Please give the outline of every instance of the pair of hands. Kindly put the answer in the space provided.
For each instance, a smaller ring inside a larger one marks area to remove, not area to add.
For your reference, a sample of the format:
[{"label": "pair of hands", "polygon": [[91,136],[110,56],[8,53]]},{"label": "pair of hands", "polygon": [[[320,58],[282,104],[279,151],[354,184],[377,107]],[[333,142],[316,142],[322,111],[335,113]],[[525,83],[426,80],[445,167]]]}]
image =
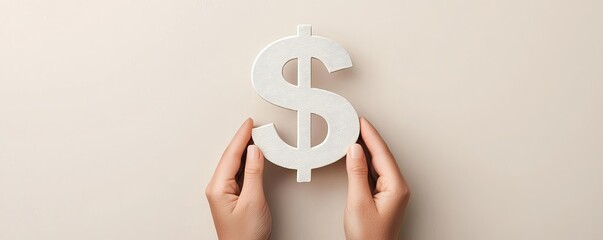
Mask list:
[{"label": "pair of hands", "polygon": [[[370,153],[373,172],[369,170],[367,159],[361,145],[355,144],[349,147],[346,157],[346,166],[348,177],[348,188],[347,201],[344,216],[344,231],[347,239],[360,240],[368,239],[375,240],[397,239],[402,219],[409,197],[409,189],[399,169],[394,157],[377,131],[366,119],[360,118],[361,138]],[[224,240],[234,239],[238,240],[243,239],[263,240],[269,239],[272,227],[272,217],[264,194],[263,183],[264,157],[260,150],[254,145],[247,146],[250,139],[254,121],[248,118],[237,132],[225,151],[206,189],[206,195],[209,203],[218,237]],[[241,167],[241,160],[245,153],[246,157],[245,165]]]}]

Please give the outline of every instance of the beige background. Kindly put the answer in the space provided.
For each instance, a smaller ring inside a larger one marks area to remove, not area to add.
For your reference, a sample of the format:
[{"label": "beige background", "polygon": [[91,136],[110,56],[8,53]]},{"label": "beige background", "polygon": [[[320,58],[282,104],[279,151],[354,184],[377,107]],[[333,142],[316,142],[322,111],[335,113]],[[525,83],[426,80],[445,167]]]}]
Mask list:
[{"label": "beige background", "polygon": [[[347,49],[355,63],[353,69],[328,75],[318,62],[315,66],[314,85],[347,97],[361,115],[371,119],[390,144],[413,191],[401,239],[548,239],[601,239],[603,235],[603,126],[603,1],[538,1],[534,0],[446,1],[260,1],[196,0],[159,1],[137,0],[86,1],[0,0],[0,239],[214,239],[215,232],[203,191],[226,144],[247,115],[255,118],[258,124],[275,122],[288,142],[295,138],[295,112],[283,110],[263,101],[252,89],[249,76],[253,59],[264,46],[279,38],[295,34],[297,23],[313,23],[315,34],[334,39]],[[341,161],[313,172],[313,182],[306,184],[295,183],[295,172],[267,164],[266,188],[274,219],[273,239],[343,239],[342,219],[346,188],[345,162]],[[325,124],[318,124],[314,141],[319,141]],[[292,76],[296,68],[286,67],[285,73]]]}]

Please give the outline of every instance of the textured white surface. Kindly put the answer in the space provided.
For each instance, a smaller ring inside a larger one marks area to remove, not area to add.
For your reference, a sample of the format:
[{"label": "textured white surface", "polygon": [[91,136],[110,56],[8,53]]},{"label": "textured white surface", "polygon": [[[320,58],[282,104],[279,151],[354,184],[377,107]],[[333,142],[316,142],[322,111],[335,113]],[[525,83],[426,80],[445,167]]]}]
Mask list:
[{"label": "textured white surface", "polygon": [[[249,76],[254,58],[267,43],[292,34],[297,23],[312,23],[316,35],[333,38],[349,52],[355,66],[329,75],[321,63],[313,64],[313,83],[315,87],[338,93],[352,103],[358,114],[372,120],[392,149],[413,191],[402,236],[410,240],[568,240],[600,240],[603,235],[603,147],[603,0],[560,1],[514,0],[331,1],[133,0],[78,1],[74,0],[0,0],[0,239],[39,240],[116,240],[215,239],[215,232],[203,191],[226,144],[248,115],[257,119],[257,126],[274,122],[286,143],[295,144],[297,126],[295,112],[282,110],[261,99],[251,86]],[[342,221],[346,190],[344,160],[312,171],[312,182],[303,185],[295,182],[295,172],[267,163],[266,192],[274,220],[273,240],[343,239]],[[295,64],[284,69],[285,76],[296,76]],[[319,120],[314,126],[325,127]]]},{"label": "textured white surface", "polygon": [[[281,39],[269,44],[257,57],[252,68],[252,80],[254,88],[262,98],[271,103],[297,112],[297,144],[295,148],[289,145],[280,138],[274,124],[270,124],[254,128],[252,134],[254,142],[262,151],[267,160],[286,168],[297,170],[297,182],[311,182],[311,169],[325,166],[334,162],[345,156],[348,147],[357,141],[359,133],[359,123],[357,114],[351,104],[344,98],[331,92],[311,87],[311,60],[316,59],[325,65],[328,72],[332,72],[351,67],[352,63],[348,53],[337,43],[327,38],[312,36],[311,25],[299,25],[297,35]],[[316,146],[311,146],[311,113],[320,116],[326,121],[328,129],[324,141]],[[297,85],[289,83],[283,78],[283,70],[285,63],[297,59],[298,69]]]}]

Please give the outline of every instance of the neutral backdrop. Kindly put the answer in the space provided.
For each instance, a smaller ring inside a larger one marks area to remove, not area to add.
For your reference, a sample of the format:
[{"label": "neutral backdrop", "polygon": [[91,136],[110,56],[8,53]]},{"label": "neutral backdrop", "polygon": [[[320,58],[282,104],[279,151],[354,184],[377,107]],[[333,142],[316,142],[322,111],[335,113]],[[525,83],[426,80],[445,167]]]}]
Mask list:
[{"label": "neutral backdrop", "polygon": [[[330,38],[341,44],[350,54],[355,67],[329,75],[319,61],[314,63],[313,86],[337,93],[352,102],[358,113],[372,121],[390,145],[413,192],[400,238],[418,240],[603,239],[603,2],[598,0],[378,1],[346,1],[120,0],[88,1],[0,0],[0,240],[27,239],[129,239],[216,239],[211,215],[203,191],[225,146],[245,118],[254,117],[257,125],[275,122],[284,140],[295,144],[296,112],[278,108],[262,100],[252,88],[250,78],[252,62],[262,48],[280,37],[295,35],[297,24],[313,24],[314,34]],[[343,214],[347,182],[343,160],[312,172],[312,183],[295,183],[295,172],[268,163],[265,179],[268,199],[274,220],[273,239],[343,239]],[[315,118],[314,143],[320,142],[326,127],[320,118]],[[285,66],[284,73],[293,83],[296,69],[294,64]]]}]

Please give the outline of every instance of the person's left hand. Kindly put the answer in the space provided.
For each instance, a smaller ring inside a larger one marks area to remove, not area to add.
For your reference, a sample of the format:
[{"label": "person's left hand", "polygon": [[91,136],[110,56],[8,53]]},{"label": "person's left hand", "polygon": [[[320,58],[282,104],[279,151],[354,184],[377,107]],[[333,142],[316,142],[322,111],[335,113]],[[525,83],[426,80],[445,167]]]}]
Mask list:
[{"label": "person's left hand", "polygon": [[[260,150],[254,145],[246,146],[251,138],[251,131],[253,127],[253,120],[249,118],[243,124],[234,137],[222,156],[213,176],[206,189],[205,193],[209,203],[218,237],[222,240],[228,240],[232,239],[239,240],[245,239],[254,240],[264,240],[269,239],[272,227],[272,217],[264,194],[263,183],[264,157]],[[246,163],[241,164],[244,151],[247,147]]]}]

